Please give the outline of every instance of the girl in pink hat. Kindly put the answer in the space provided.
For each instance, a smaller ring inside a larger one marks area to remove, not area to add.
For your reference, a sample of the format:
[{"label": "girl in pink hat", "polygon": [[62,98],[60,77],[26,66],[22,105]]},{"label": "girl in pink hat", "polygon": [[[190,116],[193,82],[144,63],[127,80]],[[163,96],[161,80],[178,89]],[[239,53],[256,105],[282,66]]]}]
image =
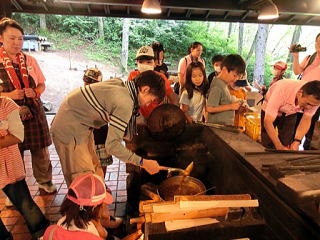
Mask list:
[{"label": "girl in pink hat", "polygon": [[108,233],[102,226],[100,223],[101,211],[103,204],[108,204],[112,203],[112,195],[106,191],[105,185],[99,175],[89,173],[77,176],[73,181],[69,188],[66,198],[62,204],[60,210],[62,217],[57,223],[56,225],[51,225],[46,231],[43,238],[45,240],[66,240],[70,239],[85,240],[97,240],[106,239]]}]

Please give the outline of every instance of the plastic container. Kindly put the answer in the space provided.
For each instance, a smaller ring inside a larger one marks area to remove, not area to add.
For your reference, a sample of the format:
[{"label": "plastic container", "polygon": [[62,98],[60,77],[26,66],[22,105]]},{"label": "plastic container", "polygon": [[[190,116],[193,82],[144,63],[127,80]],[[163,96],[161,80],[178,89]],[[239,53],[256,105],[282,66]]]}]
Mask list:
[{"label": "plastic container", "polygon": [[260,135],[261,129],[261,118],[260,113],[246,113],[245,116],[245,133],[251,138],[256,141],[261,141],[261,133]]}]

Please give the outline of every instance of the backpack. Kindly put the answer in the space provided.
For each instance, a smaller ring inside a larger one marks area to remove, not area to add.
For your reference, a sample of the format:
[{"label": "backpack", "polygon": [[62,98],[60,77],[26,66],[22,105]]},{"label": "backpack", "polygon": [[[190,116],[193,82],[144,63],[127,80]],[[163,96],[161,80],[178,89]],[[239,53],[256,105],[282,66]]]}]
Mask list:
[{"label": "backpack", "polygon": [[307,68],[308,67],[313,63],[316,57],[317,53],[316,51],[315,53],[312,53],[314,54],[308,56],[309,60],[308,58],[308,62],[307,64],[304,68],[302,72],[302,73],[299,74],[297,79],[300,80],[301,80],[302,76],[304,72]]}]

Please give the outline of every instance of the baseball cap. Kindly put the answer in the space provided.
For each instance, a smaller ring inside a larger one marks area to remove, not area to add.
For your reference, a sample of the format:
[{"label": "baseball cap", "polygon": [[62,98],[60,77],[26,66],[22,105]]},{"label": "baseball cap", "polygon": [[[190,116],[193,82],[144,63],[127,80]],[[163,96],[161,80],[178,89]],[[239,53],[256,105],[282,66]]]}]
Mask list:
[{"label": "baseball cap", "polygon": [[70,196],[72,195],[67,194],[67,198],[76,204],[80,206],[96,206],[102,204],[102,203],[111,204],[113,200],[111,194],[106,191],[106,188],[104,183],[100,176],[90,173],[86,173],[88,174],[83,174],[76,177],[72,182],[69,188],[70,190],[71,188],[77,197]]},{"label": "baseball cap", "polygon": [[286,70],[287,68],[287,64],[283,61],[277,61],[273,64],[274,68],[275,68],[279,70]]},{"label": "baseball cap", "polygon": [[245,73],[241,76],[239,80],[235,81],[235,86],[238,87],[244,87],[249,85],[247,79],[247,71],[245,71]]},{"label": "baseball cap", "polygon": [[142,47],[137,51],[136,56],[136,60],[142,60],[146,59],[146,60],[150,59],[154,59],[154,52],[152,48],[153,47],[148,46],[144,46]]},{"label": "baseball cap", "polygon": [[[97,68],[90,68],[86,70],[85,69],[85,73],[83,79],[86,83],[87,82],[92,83],[92,81],[89,81],[92,80],[95,82],[100,82],[102,79],[102,72]],[[86,78],[90,78],[88,79]]]}]

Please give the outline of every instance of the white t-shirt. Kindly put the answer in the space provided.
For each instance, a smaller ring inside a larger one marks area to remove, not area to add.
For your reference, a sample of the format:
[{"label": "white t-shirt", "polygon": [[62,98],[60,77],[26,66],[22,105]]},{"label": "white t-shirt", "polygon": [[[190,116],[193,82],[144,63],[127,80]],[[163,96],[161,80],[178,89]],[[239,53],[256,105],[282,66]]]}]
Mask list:
[{"label": "white t-shirt", "polygon": [[193,93],[193,97],[190,99],[189,100],[188,94],[186,90],[182,90],[184,91],[181,94],[180,100],[179,102],[180,104],[184,104],[189,106],[188,113],[193,120],[196,121],[201,121],[203,113],[203,109],[205,104],[205,97],[198,91],[194,90]]}]

